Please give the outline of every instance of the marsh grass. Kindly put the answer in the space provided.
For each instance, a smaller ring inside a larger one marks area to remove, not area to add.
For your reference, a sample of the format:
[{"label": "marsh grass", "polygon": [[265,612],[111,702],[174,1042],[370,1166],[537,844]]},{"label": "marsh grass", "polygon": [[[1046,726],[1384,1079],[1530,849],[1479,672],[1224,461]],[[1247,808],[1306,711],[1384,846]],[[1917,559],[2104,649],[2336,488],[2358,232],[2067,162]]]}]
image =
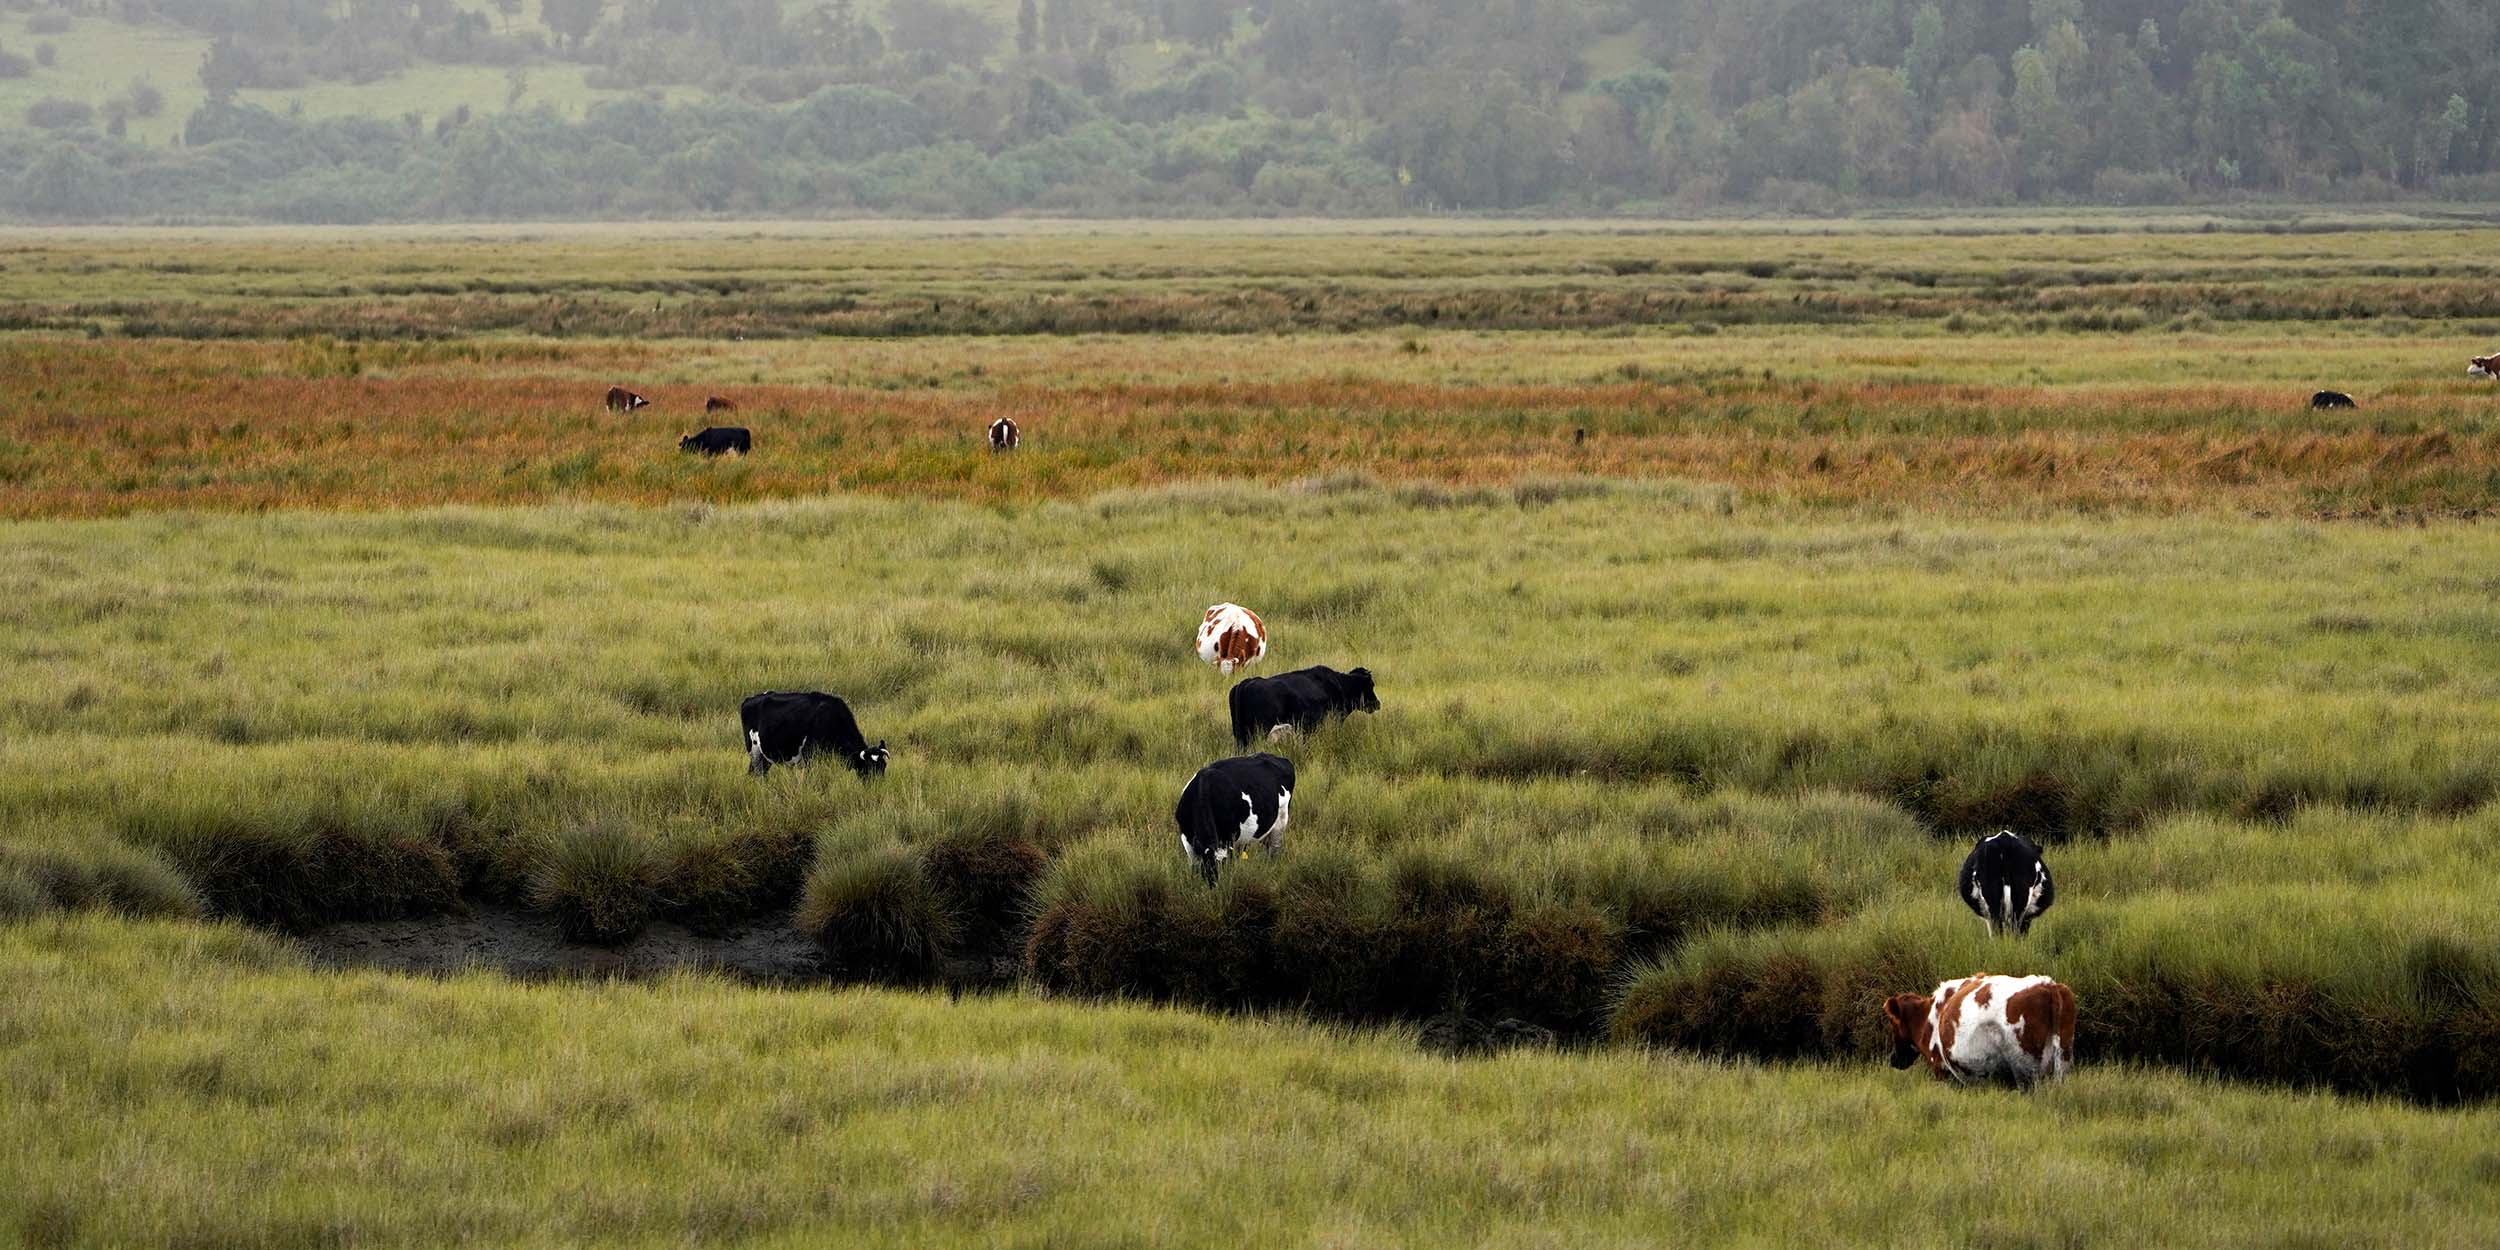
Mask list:
[{"label": "marsh grass", "polygon": [[[471,895],[549,907],[576,937],[610,942],[661,916],[718,929],[789,914],[849,976],[917,980],[1007,958],[1053,989],[1383,1022],[1461,1011],[1731,1053],[1866,1055],[1872,995],[2007,956],[2040,960],[2109,1004],[2107,1052],[2236,1075],[2453,1097],[2486,1091],[2478,1049],[2426,1055],[2418,1031],[2477,1037],[2496,994],[2470,952],[2491,945],[2470,885],[2492,850],[2489,645],[2491,540],[2471,526],[2417,530],[2223,518],[2020,521],[1841,517],[1755,506],[1731,518],[1701,489],[1604,482],[1453,506],[1352,474],[1290,489],[1207,483],[1014,510],[856,499],[699,510],[561,509],[19,523],[9,530],[0,708],[0,829],[64,829],[46,845],[162,856],[212,912],[279,926],[455,910]],[[1302,774],[1291,851],[1203,888],[1172,849],[1171,794],[1200,763],[1231,753],[1219,679],[1186,650],[1198,610],[1221,598],[1256,604],[1272,623],[1271,667],[1369,665],[1385,706],[1292,743]],[[1984,948],[1945,887],[1969,837],[2011,824],[2050,842],[2069,894],[2031,950]],[[896,753],[883,779],[812,766],[747,777],[734,707],[758,688],[831,689]],[[2164,1013],[2203,1003],[2285,1040],[2368,1016],[2351,1052],[2162,1041]],[[2416,950],[2443,999],[2380,1001],[2381,949]],[[1720,983],[1769,1012],[1809,988],[1810,1017],[1695,1014]],[[2171,956],[2202,944],[2236,951],[2233,963]]]},{"label": "marsh grass", "polygon": [[[1709,1243],[1814,1246],[2098,1245],[2138,1240],[2155,1211],[2165,1246],[2299,1245],[2463,1249],[2495,1238],[2495,1112],[2244,1089],[2108,1062],[2031,1096],[1953,1088],[1870,1065],[1752,1065],[1623,1051],[1438,1059],[1397,1038],[1135,1005],[1079,1005],[1003,996],[756,990],[691,976],[647,984],[521,985],[480,975],[438,980],[306,971],[274,941],[224,925],[142,923],[92,916],[0,926],[0,1197],[0,1238],[31,1245],[914,1245],[1341,1240],[1362,1245],[1650,1244],[1664,1227]],[[2009,1188],[2055,1194],[2008,1210]]]}]

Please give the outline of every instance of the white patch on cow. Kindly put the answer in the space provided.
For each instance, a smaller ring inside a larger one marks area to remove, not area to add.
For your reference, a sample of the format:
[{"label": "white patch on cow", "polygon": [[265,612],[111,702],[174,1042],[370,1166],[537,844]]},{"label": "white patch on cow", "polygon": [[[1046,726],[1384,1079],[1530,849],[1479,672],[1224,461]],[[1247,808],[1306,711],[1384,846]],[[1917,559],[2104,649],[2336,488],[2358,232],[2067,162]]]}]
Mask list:
[{"label": "white patch on cow", "polygon": [[2469,377],[2491,378],[2500,376],[2487,366],[2478,364],[2469,366],[2467,373]]},{"label": "white patch on cow", "polygon": [[1220,863],[1227,860],[1231,849],[1219,847],[1213,853],[1214,859]]},{"label": "white patch on cow", "polygon": [[1280,789],[1275,821],[1268,831],[1268,836],[1272,839],[1283,831],[1288,823],[1292,792],[1288,789]]},{"label": "white patch on cow", "polygon": [[1282,724],[1271,727],[1266,736],[1271,741],[1297,736],[1299,731],[1296,726],[1289,724]]},{"label": "white patch on cow", "polygon": [[1258,820],[1254,805],[1249,794],[1245,792],[1241,794],[1245,809],[1245,815],[1240,825],[1236,840],[1236,845],[1256,839],[1259,835]]},{"label": "white patch on cow", "polygon": [[747,734],[751,759],[760,760],[764,758],[764,753],[761,743],[761,733],[757,730],[749,730]]},{"label": "white patch on cow", "polygon": [[1185,857],[1193,856],[1194,852],[1189,841],[1188,836],[1184,833],[1179,836],[1180,847]]}]

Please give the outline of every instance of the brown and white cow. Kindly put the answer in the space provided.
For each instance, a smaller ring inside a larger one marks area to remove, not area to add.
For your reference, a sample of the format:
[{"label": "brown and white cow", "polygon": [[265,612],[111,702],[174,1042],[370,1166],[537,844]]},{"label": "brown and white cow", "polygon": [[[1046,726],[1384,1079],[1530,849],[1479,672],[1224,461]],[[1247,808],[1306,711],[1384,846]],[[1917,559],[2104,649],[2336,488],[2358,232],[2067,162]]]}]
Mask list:
[{"label": "brown and white cow", "polygon": [[1220,603],[1207,609],[1196,636],[1196,652],[1202,658],[1227,676],[1263,658],[1267,642],[1265,626],[1256,614],[1238,604]]},{"label": "brown and white cow", "polygon": [[736,411],[737,406],[733,401],[717,395],[707,396],[704,409],[707,414]]},{"label": "brown and white cow", "polygon": [[2048,977],[1978,974],[1959,980],[1940,983],[1932,995],[1896,994],[1883,1003],[1886,1026],[1893,1043],[1892,1066],[1899,1070],[1924,1057],[1936,1077],[1963,1083],[2000,1081],[2024,1088],[2065,1075],[2073,1057],[2076,1008],[2072,991]]},{"label": "brown and white cow", "polygon": [[627,412],[647,406],[650,402],[640,395],[621,386],[611,386],[606,395],[606,406],[609,411],[618,413]]},{"label": "brown and white cow", "polygon": [[2491,356],[2471,358],[2467,376],[2487,379],[2500,379],[2500,353]]},{"label": "brown and white cow", "polygon": [[1020,441],[1020,430],[1015,420],[1001,416],[988,427],[989,444],[993,451],[1011,451],[1016,449]]}]

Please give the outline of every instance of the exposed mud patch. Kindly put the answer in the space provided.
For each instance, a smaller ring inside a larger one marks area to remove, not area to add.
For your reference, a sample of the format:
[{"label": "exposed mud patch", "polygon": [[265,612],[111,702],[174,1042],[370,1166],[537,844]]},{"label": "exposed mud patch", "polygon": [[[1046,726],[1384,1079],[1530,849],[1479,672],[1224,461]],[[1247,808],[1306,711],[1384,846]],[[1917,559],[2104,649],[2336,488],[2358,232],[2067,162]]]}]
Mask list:
[{"label": "exposed mud patch", "polygon": [[472,970],[496,971],[522,979],[657,975],[680,970],[708,970],[756,982],[783,984],[826,980],[825,964],[817,947],[779,918],[768,918],[710,937],[670,922],[655,922],[622,944],[603,946],[567,942],[551,913],[471,899],[463,914],[419,919],[336,923],[313,929],[298,939],[316,962],[325,966],[381,969],[390,972],[442,975]]}]

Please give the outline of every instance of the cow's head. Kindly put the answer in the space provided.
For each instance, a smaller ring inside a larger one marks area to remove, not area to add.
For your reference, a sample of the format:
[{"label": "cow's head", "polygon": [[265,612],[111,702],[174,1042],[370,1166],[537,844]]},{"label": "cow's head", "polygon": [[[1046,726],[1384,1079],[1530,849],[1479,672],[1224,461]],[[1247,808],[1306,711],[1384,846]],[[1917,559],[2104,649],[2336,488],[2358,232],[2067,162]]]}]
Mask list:
[{"label": "cow's head", "polygon": [[1350,671],[1347,676],[1352,682],[1357,693],[1354,709],[1365,712],[1377,712],[1381,705],[1376,696],[1373,677],[1366,668],[1359,667]]},{"label": "cow's head", "polygon": [[681,437],[680,444],[681,451],[695,450],[698,435],[690,434]]},{"label": "cow's head", "polygon": [[880,739],[876,745],[859,751],[852,768],[864,778],[880,776],[885,772],[888,765],[889,755],[886,742]]},{"label": "cow's head", "polygon": [[1927,1047],[1932,1001],[1929,996],[1903,993],[1888,997],[1883,1004],[1886,1028],[1894,1047],[1889,1061],[1894,1070],[1906,1069],[1916,1063]]},{"label": "cow's head", "polygon": [[1191,851],[1200,875],[1206,884],[1211,888],[1217,884],[1219,867],[1223,861],[1229,857],[1229,848],[1213,844],[1202,847],[1192,846]]},{"label": "cow's head", "polygon": [[2468,376],[2488,379],[2500,378],[2500,354],[2488,357],[2472,358],[2469,365]]}]

